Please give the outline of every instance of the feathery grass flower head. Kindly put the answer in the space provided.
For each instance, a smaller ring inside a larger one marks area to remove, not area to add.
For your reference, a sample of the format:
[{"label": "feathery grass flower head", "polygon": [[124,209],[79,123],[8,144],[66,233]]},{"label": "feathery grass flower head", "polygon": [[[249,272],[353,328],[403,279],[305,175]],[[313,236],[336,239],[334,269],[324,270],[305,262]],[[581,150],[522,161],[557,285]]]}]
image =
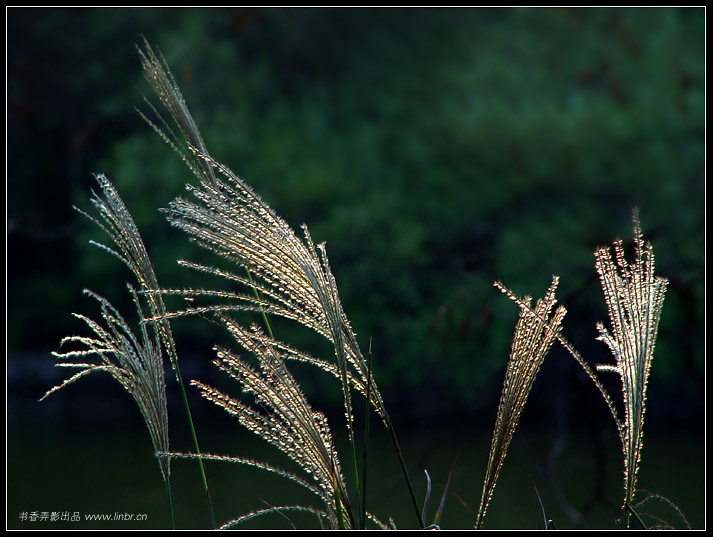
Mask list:
[{"label": "feathery grass flower head", "polygon": [[522,299],[516,297],[500,283],[494,285],[519,305],[520,312],[513,337],[510,358],[508,362],[495,424],[480,504],[475,527],[481,528],[501,468],[521,414],[537,374],[549,349],[559,334],[566,309],[561,305],[552,313],[556,301],[555,292],[559,279],[554,276],[550,287],[545,295],[538,300],[533,310],[530,306],[530,296]]},{"label": "feathery grass flower head", "polygon": [[326,516],[334,528],[338,527],[338,516],[340,512],[350,512],[346,486],[330,429],[325,416],[311,407],[298,383],[286,367],[284,352],[278,344],[257,327],[246,329],[223,316],[223,322],[241,346],[257,358],[259,367],[255,369],[238,356],[223,348],[216,348],[218,358],[214,363],[239,383],[243,391],[254,399],[255,405],[246,404],[203,383],[194,381],[203,396],[236,417],[243,426],[284,453],[298,464],[315,481],[315,487],[308,487],[323,499],[326,509]]},{"label": "feathery grass flower head", "polygon": [[599,338],[610,348],[616,364],[605,364],[597,366],[598,371],[614,371],[621,377],[625,416],[620,428],[625,469],[625,495],[624,506],[632,504],[636,488],[636,479],[641,455],[647,384],[667,282],[666,278],[654,275],[654,257],[651,245],[643,239],[637,210],[633,212],[635,256],[633,263],[626,262],[622,240],[614,241],[612,249],[600,248],[595,252],[596,264],[609,314],[612,331],[607,330],[602,323],[598,323]]},{"label": "feathery grass flower head", "polygon": [[[76,336],[65,337],[60,344],[79,343],[83,348],[52,354],[61,360],[56,366],[74,368],[81,370],[46,393],[42,399],[93,371],[107,371],[128,391],[137,403],[149,430],[156,453],[167,452],[169,447],[167,407],[163,363],[162,346],[173,341],[163,325],[153,325],[153,336],[149,336],[149,329],[138,293],[132,286],[128,286],[138,314],[139,330],[137,335],[119,311],[104,298],[88,290],[84,292],[99,302],[104,325],[99,323],[84,315],[73,314],[84,322],[94,333],[94,337]],[[102,191],[102,195],[94,193],[92,200],[101,217],[101,221],[83,213],[105,231],[113,241],[117,250],[101,244],[93,243],[120,259],[132,271],[140,286],[140,291],[158,288],[155,274],[138,231],[131,216],[110,181],[104,175],[97,175],[96,179]],[[164,310],[160,297],[145,295],[153,316]],[[170,476],[170,459],[159,457],[159,464],[164,480]],[[84,361],[91,356],[95,361]]]}]

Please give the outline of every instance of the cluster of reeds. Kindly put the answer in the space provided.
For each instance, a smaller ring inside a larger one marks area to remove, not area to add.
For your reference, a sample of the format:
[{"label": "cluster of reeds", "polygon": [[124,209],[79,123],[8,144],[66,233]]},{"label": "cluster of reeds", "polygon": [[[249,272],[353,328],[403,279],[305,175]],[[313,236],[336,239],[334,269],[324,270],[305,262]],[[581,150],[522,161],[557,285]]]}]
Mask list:
[{"label": "cluster of reeds", "polygon": [[[155,272],[141,237],[129,212],[111,182],[102,174],[96,177],[103,194],[94,194],[92,201],[103,220],[84,214],[107,233],[114,243],[115,248],[98,243],[93,243],[115,256],[131,270],[139,286],[138,292],[128,283],[128,287],[138,312],[138,333],[107,300],[89,290],[84,292],[99,301],[106,327],[83,315],[74,314],[91,328],[96,337],[71,336],[64,338],[61,344],[74,343],[81,345],[76,349],[54,354],[60,361],[57,366],[81,370],[46,393],[42,399],[93,371],[107,371],[129,392],[137,403],[146,422],[157,455],[169,451],[168,421],[163,356],[167,356],[173,370],[182,395],[196,450],[200,453],[181,374],[170,324],[162,319],[167,311],[159,287]],[[170,486],[170,458],[159,456],[159,466],[166,485],[172,524],[174,519]],[[147,324],[139,293],[148,307],[152,318],[160,318],[157,322]],[[202,462],[199,461],[204,487],[208,490]],[[149,327],[153,333],[153,338],[149,334]],[[89,357],[95,361],[86,361]]]},{"label": "cluster of reeds", "polygon": [[[626,262],[622,240],[613,243],[613,255],[608,248],[600,248],[595,251],[596,266],[612,325],[611,334],[601,322],[597,324],[600,340],[607,344],[616,360],[614,365],[597,365],[596,370],[617,372],[621,377],[623,398],[624,418],[620,417],[609,395],[595,373],[573,346],[561,335],[560,326],[566,311],[561,305],[550,319],[550,312],[555,302],[554,293],[558,280],[556,276],[546,295],[531,310],[529,298],[519,299],[501,284],[495,284],[520,307],[520,317],[516,327],[491,445],[480,507],[477,517],[477,527],[481,527],[502,464],[519,418],[535,377],[551,344],[556,340],[576,359],[599,390],[616,423],[624,457],[624,494],[621,519],[621,527],[629,527],[631,515],[636,515],[633,505],[643,442],[643,421],[645,409],[647,381],[651,365],[667,280],[654,274],[654,258],[651,245],[644,242],[637,211],[633,212],[635,258],[633,263]],[[641,519],[637,517],[637,522],[643,526]]]},{"label": "cluster of reeds", "polygon": [[[265,513],[298,510],[314,513],[325,528],[387,527],[366,510],[366,440],[360,468],[353,397],[359,393],[365,405],[364,438],[368,437],[368,416],[373,410],[389,432],[420,527],[425,526],[394,429],[381,394],[343,308],[323,243],[315,245],[305,225],[300,237],[234,173],[211,157],[166,63],[146,43],[140,52],[144,73],[170,118],[166,118],[148,101],[155,119],[141,115],[183,159],[199,182],[188,187],[191,199],[176,199],[164,210],[168,220],[201,246],[232,263],[236,271],[185,261],[180,264],[239,286],[244,292],[197,289],[168,289],[160,287],[137,228],[111,183],[103,176],[96,177],[104,195],[92,199],[104,222],[91,218],[109,234],[117,249],[101,246],[130,267],[140,287],[129,287],[139,315],[138,333],[106,300],[90,292],[100,303],[105,326],[78,314],[94,332],[95,338],[73,336],[62,341],[81,344],[82,348],[57,354],[60,366],[77,368],[81,371],[47,393],[44,397],[92,371],[106,370],[132,394],[146,420],[170,501],[170,460],[187,457],[198,460],[215,528],[203,460],[220,460],[255,466],[299,484],[320,499],[320,507],[289,505],[253,511],[220,526],[228,528]],[[601,371],[615,371],[621,376],[625,416],[621,419],[597,375],[561,333],[566,307],[555,307],[558,277],[533,307],[529,297],[518,298],[500,283],[494,284],[520,307],[493,434],[475,527],[481,528],[503,462],[537,373],[549,349],[557,340],[573,355],[599,389],[617,424],[624,455],[624,503],[621,523],[628,527],[642,447],[646,386],[667,281],[654,275],[651,246],[643,242],[637,215],[634,215],[636,260],[627,264],[620,240],[614,244],[614,257],[604,248],[594,254],[612,324],[612,332],[599,325],[600,339],[610,347],[616,364],[597,367]],[[191,383],[204,397],[237,418],[240,424],[289,456],[304,471],[302,476],[253,459],[201,453],[193,427],[171,328],[172,318],[195,315],[209,317],[224,327],[251,360],[230,349],[216,346],[214,364],[238,383],[247,401],[194,379]],[[332,430],[323,414],[313,409],[288,366],[294,361],[310,364],[336,376],[342,391],[353,478],[350,486],[335,446]],[[170,451],[163,356],[167,356],[180,388],[194,439],[195,454]],[[276,315],[299,323],[325,338],[334,350],[331,359],[310,356],[276,338],[269,318]],[[191,306],[179,311],[168,311],[162,297],[172,294],[189,298]],[[262,325],[243,326],[232,315],[236,312],[258,312]]]}]

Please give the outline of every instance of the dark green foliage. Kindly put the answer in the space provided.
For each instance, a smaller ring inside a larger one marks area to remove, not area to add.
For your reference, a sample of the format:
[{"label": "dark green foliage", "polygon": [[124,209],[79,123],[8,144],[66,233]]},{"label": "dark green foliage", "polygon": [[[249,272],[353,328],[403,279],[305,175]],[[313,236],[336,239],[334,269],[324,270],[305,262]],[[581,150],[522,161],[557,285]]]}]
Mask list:
[{"label": "dark green foliage", "polygon": [[[591,276],[591,251],[614,236],[624,236],[631,206],[640,206],[657,253],[659,271],[672,277],[661,325],[655,375],[674,384],[703,372],[704,10],[698,9],[260,10],[40,9],[8,11],[9,113],[9,343],[16,347],[37,344],[32,311],[20,297],[41,294],[51,309],[69,310],[67,298],[83,287],[100,288],[115,302],[105,283],[127,279],[101,252],[76,252],[75,224],[66,208],[84,198],[91,172],[109,172],[133,213],[164,285],[192,286],[192,273],[175,265],[175,258],[199,258],[155,210],[176,197],[190,177],[185,169],[125,105],[135,86],[144,92],[133,46],[143,33],[167,55],[213,156],[249,182],[294,228],[307,222],[316,242],[326,241],[344,305],[363,346],[373,337],[377,376],[383,391],[397,390],[410,401],[425,392],[448,393],[447,405],[477,404],[493,396],[482,387],[497,385],[514,313],[489,283],[500,278],[518,294],[533,292],[555,272],[561,276],[562,303],[596,304],[579,296],[598,292],[596,278]],[[597,334],[588,330],[567,336],[590,345]],[[59,325],[45,334],[52,345],[67,330]],[[36,230],[68,230],[66,235],[34,238]],[[603,309],[582,314],[601,319]]]}]

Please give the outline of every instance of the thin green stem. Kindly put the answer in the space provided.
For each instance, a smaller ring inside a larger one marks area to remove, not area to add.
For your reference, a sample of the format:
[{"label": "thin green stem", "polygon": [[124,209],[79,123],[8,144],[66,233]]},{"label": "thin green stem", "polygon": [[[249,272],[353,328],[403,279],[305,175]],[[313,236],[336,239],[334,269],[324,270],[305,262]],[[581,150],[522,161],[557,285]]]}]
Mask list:
[{"label": "thin green stem", "polygon": [[[354,470],[355,477],[356,497],[358,503],[359,501],[359,493],[360,495],[359,486],[359,472],[357,464],[357,453],[354,433],[353,428],[353,423],[349,425],[350,437],[350,441],[352,457],[352,463]],[[362,508],[357,504],[356,509],[356,513],[360,513]],[[355,527],[357,521],[354,521],[352,515],[352,527]]]},{"label": "thin green stem", "polygon": [[[198,455],[202,453],[200,449],[190,408],[182,377],[178,367],[176,367],[175,371],[188,421],[191,434],[195,450]],[[213,530],[217,528],[216,521],[205,469],[202,458],[198,457],[198,461],[201,478],[209,508],[209,513]]]},{"label": "thin green stem", "polygon": [[175,530],[175,521],[173,505],[171,489],[170,481],[170,477],[166,477],[165,481],[167,497],[168,501],[169,512],[171,521],[171,529]]},{"label": "thin green stem", "polygon": [[367,472],[368,449],[369,433],[369,422],[371,406],[372,365],[372,343],[370,338],[367,365],[367,382],[365,408],[365,429],[364,436],[363,459],[362,488],[361,517],[361,529],[366,529],[366,494]]},{"label": "thin green stem", "polygon": [[425,526],[418,504],[415,493],[403,456],[392,422],[388,413],[382,404],[382,410],[385,422],[403,474],[409,491],[413,506],[415,510],[419,525],[422,530]]},{"label": "thin green stem", "polygon": [[634,518],[640,526],[644,530],[648,529],[644,522],[636,512],[628,501],[627,501],[624,506],[622,514],[622,529],[627,529],[629,526],[629,515],[633,515]]},{"label": "thin green stem", "polygon": [[[259,291],[255,285],[252,274],[248,268],[244,266],[245,271],[248,279],[251,285],[255,297],[258,301],[262,301],[262,297]],[[261,313],[266,329],[270,338],[273,340],[275,339],[274,333],[269,319],[266,312],[262,309]]]},{"label": "thin green stem", "polygon": [[337,529],[342,530],[346,529],[343,516],[341,496],[339,490],[339,488],[334,470],[332,469],[333,488],[334,492],[337,521],[338,526]]}]

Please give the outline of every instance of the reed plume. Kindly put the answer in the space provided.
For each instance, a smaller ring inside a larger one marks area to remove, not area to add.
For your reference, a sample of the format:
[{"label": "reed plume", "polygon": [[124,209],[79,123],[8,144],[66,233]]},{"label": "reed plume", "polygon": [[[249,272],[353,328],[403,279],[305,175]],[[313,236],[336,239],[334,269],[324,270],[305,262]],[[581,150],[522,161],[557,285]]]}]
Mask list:
[{"label": "reed plume", "polygon": [[608,346],[615,360],[615,365],[597,365],[598,371],[610,371],[618,373],[621,379],[624,404],[624,420],[619,422],[619,431],[624,458],[624,503],[622,509],[622,524],[628,526],[630,511],[636,490],[636,482],[643,442],[643,424],[646,405],[646,390],[667,282],[665,278],[654,275],[654,257],[651,245],[643,239],[637,210],[633,212],[635,259],[631,264],[626,261],[622,241],[618,240],[613,243],[612,249],[600,248],[595,252],[596,264],[609,314],[611,325],[611,333],[601,322],[597,326],[600,340]]},{"label": "reed plume", "polygon": [[[96,337],[69,336],[62,339],[61,346],[70,343],[79,343],[85,348],[60,353],[53,352],[54,356],[61,360],[56,366],[81,369],[80,371],[48,391],[42,399],[93,371],[107,371],[133,396],[148,427],[156,455],[169,450],[168,420],[162,356],[158,339],[149,335],[145,324],[140,323],[140,338],[135,335],[129,324],[113,306],[104,298],[86,289],[84,293],[94,298],[99,302],[105,327],[85,315],[74,313],[75,317],[85,322],[94,333]],[[163,480],[168,481],[170,473],[170,459],[163,457],[158,458]],[[145,320],[136,291],[129,286],[140,320]],[[84,359],[91,356],[98,358],[98,362],[70,361],[76,359]]]},{"label": "reed plume", "polygon": [[[146,361],[151,362],[152,367],[148,369],[155,377],[151,383],[165,385],[161,348],[166,353],[179,386],[196,452],[200,453],[198,442],[178,362],[178,357],[166,308],[154,269],[138,229],[123,201],[110,181],[103,174],[96,177],[104,197],[94,193],[91,201],[98,210],[101,220],[80,211],[104,231],[113,241],[115,248],[91,241],[95,245],[116,257],[130,269],[139,284],[138,293],[144,297],[151,314],[145,317],[136,298],[135,301],[139,309],[142,333],[147,329],[143,326],[150,318],[156,339],[156,343],[149,354],[138,349],[131,356],[147,356]],[[206,494],[212,526],[215,527],[215,520],[203,463],[199,460],[200,472]],[[151,416],[151,423],[147,421],[150,430],[165,417],[165,430],[169,430],[165,408],[165,388],[162,388],[164,413],[160,416]],[[166,443],[155,444],[156,452],[168,452],[168,433],[165,432]],[[119,314],[102,298],[103,313],[112,311]],[[119,356],[130,362],[131,358],[120,353],[127,348],[115,346]],[[165,476],[168,475],[169,459],[160,463]],[[89,346],[91,340],[71,339],[75,341],[81,341]],[[117,341],[108,340],[103,343],[109,347]],[[78,355],[72,353],[57,356],[69,357]],[[116,315],[108,318],[105,314],[105,319],[112,322]],[[99,326],[94,323],[90,325],[96,331]],[[134,369],[125,369],[130,375]],[[138,381],[135,386],[143,386]],[[128,325],[124,324],[124,328],[128,329]],[[96,345],[95,349],[103,348]],[[135,337],[132,341],[138,341]]]},{"label": "reed plume", "polygon": [[367,397],[389,431],[400,461],[417,514],[415,497],[382,396],[370,375],[370,371],[340,300],[336,282],[328,261],[325,244],[315,245],[306,227],[302,226],[303,238],[299,238],[289,225],[261,200],[248,185],[224,165],[211,158],[179,90],[164,61],[145,42],[145,50],[140,50],[145,76],[170,114],[179,132],[175,132],[152,105],[152,110],[158,117],[156,123],[146,119],[165,141],[178,152],[199,181],[199,185],[186,187],[196,201],[178,198],[164,210],[170,223],[184,231],[199,245],[243,268],[243,274],[183,260],[178,263],[201,272],[223,278],[247,289],[246,293],[199,289],[162,289],[160,293],[212,300],[212,304],[200,305],[160,316],[164,320],[175,316],[213,314],[222,319],[229,311],[252,311],[262,313],[266,331],[276,349],[283,345],[274,338],[267,315],[274,315],[293,320],[313,330],[328,340],[334,349],[334,364],[300,354],[300,358],[336,375],[340,380],[355,473],[357,468],[352,401],[352,389]]},{"label": "reed plume", "polygon": [[243,359],[224,348],[216,348],[218,359],[213,363],[239,383],[243,391],[254,398],[256,405],[247,405],[199,381],[193,381],[203,396],[237,417],[240,423],[246,428],[280,450],[297,463],[314,481],[314,487],[310,487],[323,501],[325,507],[324,516],[330,527],[343,529],[354,527],[354,515],[338,455],[334,447],[333,435],[324,415],[312,409],[298,383],[287,369],[285,351],[260,329],[255,326],[245,329],[224,315],[222,320],[229,331],[240,345],[257,358],[259,369],[255,370]]},{"label": "reed plume", "polygon": [[[181,261],[182,265],[244,285],[252,292],[245,294],[208,290],[163,290],[162,292],[219,299],[221,303],[187,309],[163,317],[234,310],[250,310],[280,316],[297,321],[327,338],[334,346],[339,375],[344,389],[345,406],[348,422],[352,420],[350,385],[365,395],[367,383],[367,365],[341,304],[335,279],[329,265],[324,244],[314,245],[306,226],[302,226],[304,240],[299,239],[290,226],[259,198],[249,186],[225,166],[211,158],[181,94],[167,67],[146,43],[146,51],[140,51],[145,76],[172,117],[183,138],[173,131],[156,109],[152,107],[161,127],[147,119],[153,127],[181,156],[200,181],[199,186],[187,186],[198,202],[176,199],[165,211],[170,222],[190,235],[194,241],[214,253],[246,269],[246,274],[237,274],[204,265]],[[372,389],[374,407],[383,418],[384,407],[378,389]]]},{"label": "reed plume", "polygon": [[[621,521],[623,527],[628,527],[636,488],[636,478],[640,462],[643,442],[643,422],[645,410],[646,390],[666,287],[667,279],[654,275],[654,257],[651,244],[644,242],[637,210],[633,211],[635,258],[633,263],[626,262],[622,240],[614,241],[612,250],[602,247],[595,251],[595,265],[600,279],[612,326],[611,332],[601,323],[597,323],[598,339],[607,345],[614,356],[615,364],[601,364],[596,366],[597,371],[618,373],[622,383],[624,415],[622,420],[611,398],[596,374],[579,353],[557,330],[552,334],[582,367],[601,393],[616,423],[624,458],[624,498]],[[528,301],[517,298],[499,284],[495,284],[521,307],[521,315],[528,313],[528,317],[542,329],[546,329],[550,323],[538,308],[531,310]],[[480,522],[487,506],[486,489],[494,487],[497,471],[494,475],[490,468],[497,468],[498,460],[493,457],[499,426],[497,422],[483,494],[486,504],[481,503]],[[503,397],[509,380],[507,374]]]},{"label": "reed plume", "polygon": [[[149,335],[146,319],[137,291],[129,284],[129,290],[137,310],[139,319],[139,336],[135,333],[119,312],[104,298],[88,290],[84,292],[98,301],[105,326],[83,315],[73,314],[79,319],[85,322],[94,333],[95,337],[73,336],[63,338],[61,345],[78,342],[83,348],[54,354],[60,361],[56,366],[81,369],[80,371],[48,391],[42,399],[93,371],[107,371],[130,393],[138,405],[149,430],[156,454],[169,451],[168,420],[162,349],[167,352],[173,365],[177,367],[173,340],[167,322],[152,324],[153,336]],[[159,289],[156,277],[141,237],[129,212],[110,181],[104,175],[97,175],[96,179],[102,191],[102,195],[93,193],[92,202],[99,212],[101,221],[83,213],[106,232],[115,244],[116,249],[97,243],[93,243],[115,256],[128,266],[133,273],[142,291]],[[165,313],[162,298],[149,293],[146,297],[152,317]],[[170,458],[159,457],[159,467],[170,494]],[[93,357],[96,361],[73,361]]]},{"label": "reed plume", "polygon": [[[202,183],[199,188],[190,188],[200,203],[177,199],[168,206],[167,215],[170,222],[185,231],[207,249],[247,269],[251,277],[203,265],[182,261],[183,265],[242,284],[256,292],[251,294],[205,290],[167,290],[163,291],[219,299],[219,303],[187,309],[180,314],[248,310],[286,317],[312,329],[329,340],[334,348],[339,377],[343,387],[345,408],[348,422],[352,422],[351,386],[365,395],[367,382],[367,365],[340,302],[335,279],[329,266],[324,245],[315,246],[307,230],[303,225],[304,242],[234,174],[205,155],[201,155],[202,159],[218,169],[227,181],[217,180],[214,184]],[[383,406],[378,389],[372,391],[374,408],[383,416]]]},{"label": "reed plume", "polygon": [[481,529],[487,509],[497,481],[498,476],[521,414],[537,374],[549,349],[559,334],[561,323],[566,313],[565,307],[561,305],[552,313],[556,301],[555,292],[559,279],[555,276],[550,287],[544,296],[538,300],[534,309],[530,309],[531,297],[517,298],[498,281],[494,285],[519,305],[520,311],[513,338],[510,356],[507,367],[493,433],[481,498],[481,502],[476,519],[476,528]]}]

